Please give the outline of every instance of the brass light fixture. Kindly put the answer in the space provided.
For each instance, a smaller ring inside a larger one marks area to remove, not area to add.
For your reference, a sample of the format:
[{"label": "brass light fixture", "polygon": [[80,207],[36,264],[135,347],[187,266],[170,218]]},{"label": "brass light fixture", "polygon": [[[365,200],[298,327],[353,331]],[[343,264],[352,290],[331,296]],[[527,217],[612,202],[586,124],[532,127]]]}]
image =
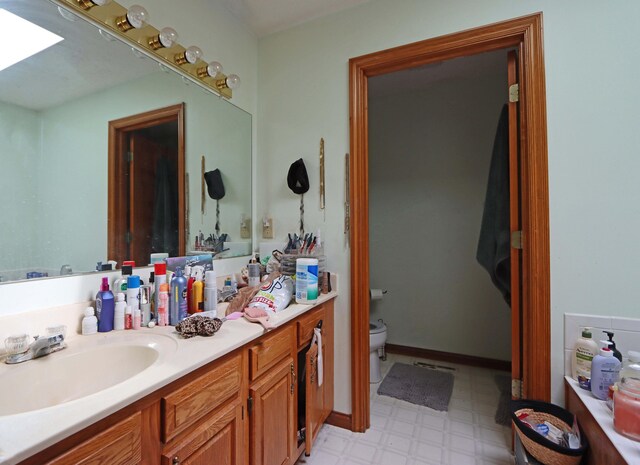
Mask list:
[{"label": "brass light fixture", "polygon": [[227,77],[223,79],[216,80],[216,86],[219,90],[228,89],[237,89],[240,84],[240,77],[234,74],[232,74]]},{"label": "brass light fixture", "polygon": [[102,6],[110,2],[112,0],[76,0],[78,6],[84,10],[87,10],[95,6]]},{"label": "brass light fixture", "polygon": [[132,5],[128,10],[126,14],[117,18],[116,20],[116,24],[120,31],[125,32],[129,30],[134,28],[139,29],[145,26],[148,20],[149,16],[147,10],[143,7],[139,5]]},{"label": "brass light fixture", "polygon": [[181,65],[188,63],[191,64],[195,64],[199,60],[202,55],[202,51],[199,47],[195,46],[189,46],[183,53],[176,54],[175,59],[176,64]]},{"label": "brass light fixture", "polygon": [[177,42],[178,36],[175,30],[169,27],[158,30],[148,23],[149,15],[146,9],[139,5],[133,5],[128,9],[114,0],[51,0],[55,3],[59,3],[76,15],[85,18],[97,26],[102,36],[109,40],[118,39],[131,47],[140,56],[153,56],[164,70],[172,70],[182,74],[182,79],[188,82],[196,82],[224,98],[231,99],[233,90],[239,86],[240,80],[237,75],[225,75],[221,64],[216,61],[207,63],[202,59],[203,53],[197,45],[185,48]]},{"label": "brass light fixture", "polygon": [[156,35],[150,38],[148,42],[149,46],[154,50],[157,50],[161,48],[170,48],[177,42],[178,36],[177,32],[173,28],[169,27],[165,27]]},{"label": "brass light fixture", "polygon": [[199,77],[202,79],[209,77],[215,78],[218,74],[223,72],[223,68],[221,64],[216,61],[212,61],[205,67],[201,67],[197,69],[198,78]]}]

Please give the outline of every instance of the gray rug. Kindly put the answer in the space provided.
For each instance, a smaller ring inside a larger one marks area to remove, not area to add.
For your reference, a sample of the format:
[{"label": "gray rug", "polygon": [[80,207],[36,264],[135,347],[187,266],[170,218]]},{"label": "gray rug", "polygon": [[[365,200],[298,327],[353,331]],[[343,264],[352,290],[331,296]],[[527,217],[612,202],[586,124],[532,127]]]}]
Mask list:
[{"label": "gray rug", "polygon": [[451,373],[395,362],[382,382],[377,391],[379,395],[384,395],[400,399],[414,404],[421,405],[440,411],[447,411],[453,388],[454,377]]},{"label": "gray rug", "polygon": [[497,409],[495,415],[495,423],[505,426],[510,426],[511,424],[510,402],[511,398],[511,376],[509,375],[497,374],[494,378],[500,392],[500,397]]}]

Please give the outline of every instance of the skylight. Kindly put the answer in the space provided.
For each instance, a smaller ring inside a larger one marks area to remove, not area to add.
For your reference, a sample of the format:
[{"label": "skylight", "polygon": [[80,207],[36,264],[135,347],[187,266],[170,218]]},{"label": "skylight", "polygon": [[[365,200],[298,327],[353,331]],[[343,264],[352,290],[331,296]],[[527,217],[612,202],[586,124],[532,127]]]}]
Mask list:
[{"label": "skylight", "polygon": [[0,8],[0,44],[2,44],[2,49],[0,55],[0,71],[5,69],[63,40],[63,38],[6,10]]}]

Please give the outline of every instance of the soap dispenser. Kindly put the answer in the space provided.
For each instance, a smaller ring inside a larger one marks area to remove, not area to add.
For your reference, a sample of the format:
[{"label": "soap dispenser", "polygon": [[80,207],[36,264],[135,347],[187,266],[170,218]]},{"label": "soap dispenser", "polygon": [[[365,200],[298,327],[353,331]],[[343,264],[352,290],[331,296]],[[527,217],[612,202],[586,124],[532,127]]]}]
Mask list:
[{"label": "soap dispenser", "polygon": [[614,333],[610,331],[602,331],[608,336],[608,340],[610,343],[609,347],[612,351],[615,358],[617,358],[622,364],[622,356],[621,351],[617,350],[615,342],[613,341]]}]

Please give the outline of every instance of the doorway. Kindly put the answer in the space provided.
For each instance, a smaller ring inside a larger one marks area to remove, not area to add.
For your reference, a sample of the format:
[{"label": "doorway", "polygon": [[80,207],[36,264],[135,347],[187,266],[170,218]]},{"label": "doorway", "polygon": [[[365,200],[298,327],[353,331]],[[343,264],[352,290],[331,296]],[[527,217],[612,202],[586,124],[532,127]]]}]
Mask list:
[{"label": "doorway", "polygon": [[520,184],[521,236],[523,245],[519,258],[522,270],[519,318],[513,318],[518,326],[512,330],[518,337],[518,352],[521,359],[522,395],[529,398],[548,400],[550,396],[550,294],[547,161],[544,67],[542,48],[542,13],[532,15],[350,59],[350,123],[351,147],[350,176],[351,269],[361,271],[351,274],[352,408],[351,430],[364,432],[369,426],[369,364],[368,355],[369,333],[369,238],[368,209],[369,202],[368,179],[368,78],[454,58],[513,47],[519,50],[517,65],[520,95],[517,123],[520,130],[520,170],[513,175]]},{"label": "doorway", "polygon": [[165,252],[172,256],[185,255],[185,206],[184,183],[185,164],[184,147],[184,103],[115,120],[109,122],[109,180],[108,233],[108,258],[121,263],[125,260],[134,260],[138,266],[149,263],[151,253]]}]

